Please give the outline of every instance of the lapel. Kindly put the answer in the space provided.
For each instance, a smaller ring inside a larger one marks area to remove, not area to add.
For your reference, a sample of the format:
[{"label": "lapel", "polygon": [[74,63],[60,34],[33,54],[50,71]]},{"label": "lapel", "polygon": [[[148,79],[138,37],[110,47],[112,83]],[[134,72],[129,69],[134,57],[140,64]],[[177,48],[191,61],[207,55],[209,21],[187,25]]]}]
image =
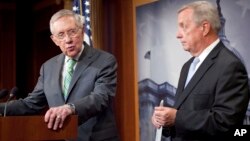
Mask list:
[{"label": "lapel", "polygon": [[187,61],[184,65],[181,71],[181,73],[179,79],[177,90],[176,89],[175,101],[177,101],[177,98],[178,100],[180,94],[182,94],[182,92],[184,89],[185,85],[185,81],[186,81],[189,69],[190,66],[194,58],[193,56],[192,58]]},{"label": "lapel", "polygon": [[214,59],[217,57],[223,45],[222,42],[219,42],[219,43],[209,54],[202,63],[198,69],[195,73],[192,78],[187,85],[185,89],[184,88],[185,83],[190,65],[193,59],[193,58],[188,61],[184,67],[180,78],[176,95],[176,101],[174,105],[174,106],[177,110],[185,100],[190,94],[195,87],[197,85],[204,75],[214,63],[215,61]]},{"label": "lapel", "polygon": [[54,71],[53,79],[57,80],[59,82],[55,85],[55,89],[56,89],[60,92],[58,92],[60,99],[57,100],[60,100],[60,104],[62,101],[62,104],[64,100],[61,83],[61,73],[64,61],[65,55],[62,53],[61,53],[56,60],[55,64],[54,64],[53,68],[55,68]]},{"label": "lapel", "polygon": [[73,74],[71,82],[68,90],[69,92],[67,99],[64,101],[68,101],[67,100],[71,94],[72,89],[76,83],[78,79],[79,79],[82,72],[84,72],[84,71],[94,59],[94,48],[91,47],[86,44],[82,53],[78,60],[77,65]]}]

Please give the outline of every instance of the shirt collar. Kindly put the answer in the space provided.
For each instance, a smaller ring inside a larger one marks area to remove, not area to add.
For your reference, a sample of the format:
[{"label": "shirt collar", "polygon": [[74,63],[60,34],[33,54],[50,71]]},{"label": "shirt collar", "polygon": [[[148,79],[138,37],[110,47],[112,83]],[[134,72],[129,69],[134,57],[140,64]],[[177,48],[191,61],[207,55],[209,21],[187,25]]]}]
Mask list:
[{"label": "shirt collar", "polygon": [[215,47],[219,42],[221,40],[219,38],[216,40],[205,49],[198,57],[200,61],[200,63],[203,62],[208,55]]}]

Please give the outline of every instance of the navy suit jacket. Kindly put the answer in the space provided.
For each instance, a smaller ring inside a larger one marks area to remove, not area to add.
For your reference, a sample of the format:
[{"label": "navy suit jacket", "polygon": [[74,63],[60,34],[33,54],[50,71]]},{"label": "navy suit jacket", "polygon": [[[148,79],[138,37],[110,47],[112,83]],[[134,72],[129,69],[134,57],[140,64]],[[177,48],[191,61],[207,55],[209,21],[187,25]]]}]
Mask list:
[{"label": "navy suit jacket", "polygon": [[[61,81],[61,71],[63,66],[65,55],[61,54],[58,55],[45,62],[40,69],[40,75],[37,83],[32,93],[31,93],[24,99],[17,100],[10,103],[7,110],[7,115],[30,115],[40,113],[47,105],[50,107],[59,106],[67,103],[71,103],[75,104],[77,114],[79,118],[78,139],[80,141],[96,141],[111,140],[118,141],[118,133],[112,109],[112,100],[116,93],[117,77],[117,63],[114,56],[106,52],[85,45],[85,47],[79,59],[73,75],[71,83],[69,87],[69,97],[65,100],[62,94]],[[0,107],[0,112],[3,111],[3,103]]]},{"label": "navy suit jacket", "polygon": [[181,71],[178,86],[176,93],[174,108],[178,110],[176,115],[175,126],[171,128],[164,128],[163,133],[167,135],[171,134],[173,141],[181,140],[179,141],[188,140],[209,140],[218,138],[228,134],[234,127],[243,123],[249,100],[249,94],[248,77],[246,69],[240,60],[220,42],[210,53],[209,53],[185,88],[184,87],[190,65],[195,57],[193,57],[185,63]]}]

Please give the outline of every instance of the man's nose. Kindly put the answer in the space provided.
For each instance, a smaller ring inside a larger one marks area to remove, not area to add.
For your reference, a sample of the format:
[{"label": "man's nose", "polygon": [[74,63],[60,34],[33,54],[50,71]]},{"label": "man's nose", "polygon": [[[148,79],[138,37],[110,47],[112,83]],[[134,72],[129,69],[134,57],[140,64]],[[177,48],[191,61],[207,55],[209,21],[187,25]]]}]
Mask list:
[{"label": "man's nose", "polygon": [[180,31],[178,30],[176,34],[176,38],[178,39],[182,38],[182,35]]},{"label": "man's nose", "polygon": [[72,37],[68,34],[65,34],[65,36],[64,40],[67,42],[68,42],[72,41]]}]

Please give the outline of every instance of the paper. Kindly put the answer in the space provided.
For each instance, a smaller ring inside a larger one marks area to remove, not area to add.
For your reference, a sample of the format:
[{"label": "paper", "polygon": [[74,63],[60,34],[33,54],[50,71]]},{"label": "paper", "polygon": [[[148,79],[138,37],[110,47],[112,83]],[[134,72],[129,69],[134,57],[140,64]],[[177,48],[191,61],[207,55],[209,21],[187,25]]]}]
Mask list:
[{"label": "paper", "polygon": [[[162,133],[162,126],[159,128],[157,128],[156,133],[155,141],[161,141]],[[163,106],[164,101],[162,99],[159,106]]]}]

